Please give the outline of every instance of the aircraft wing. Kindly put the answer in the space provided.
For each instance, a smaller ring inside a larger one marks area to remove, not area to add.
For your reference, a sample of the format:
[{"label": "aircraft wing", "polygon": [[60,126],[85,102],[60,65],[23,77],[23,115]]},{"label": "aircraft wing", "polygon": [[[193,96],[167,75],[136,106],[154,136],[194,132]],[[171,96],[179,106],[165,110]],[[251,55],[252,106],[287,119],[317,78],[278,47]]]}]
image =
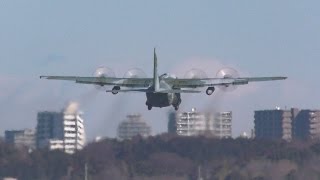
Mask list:
[{"label": "aircraft wing", "polygon": [[[172,89],[168,89],[170,90],[163,89],[165,90],[160,90],[155,93],[200,93],[202,91],[192,90],[188,90]],[[147,89],[125,89],[121,90],[116,90],[118,92],[139,92],[154,93],[156,92],[155,91]],[[114,90],[106,90],[106,92],[113,92]]]},{"label": "aircraft wing", "polygon": [[269,81],[279,80],[283,80],[287,78],[288,77],[244,77],[242,78],[213,78],[193,79],[165,79],[166,82],[171,85],[175,88],[190,88],[218,86],[240,85],[248,84],[250,82]]},{"label": "aircraft wing", "polygon": [[124,78],[104,77],[88,77],[68,76],[40,76],[41,79],[58,80],[75,81],[73,82],[84,84],[92,84],[104,86],[105,85],[109,85],[127,87],[137,87],[135,88],[149,87],[152,83],[153,78]]}]

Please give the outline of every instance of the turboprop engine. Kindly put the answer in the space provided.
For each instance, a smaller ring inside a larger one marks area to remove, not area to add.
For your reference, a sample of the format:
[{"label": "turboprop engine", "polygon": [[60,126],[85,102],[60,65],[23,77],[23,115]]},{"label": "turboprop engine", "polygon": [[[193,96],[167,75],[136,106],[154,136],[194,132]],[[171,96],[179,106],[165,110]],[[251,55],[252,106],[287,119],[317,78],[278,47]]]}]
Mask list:
[{"label": "turboprop engine", "polygon": [[[116,77],[114,71],[110,68],[102,66],[102,67],[97,68],[93,75],[95,77]],[[99,86],[99,84],[95,86],[98,90],[104,90],[106,89],[104,85],[105,84],[100,84]]]},{"label": "turboprop engine", "polygon": [[[224,68],[220,70],[219,70],[216,75],[217,78],[222,78],[226,79],[231,78],[238,78],[239,76],[239,74],[235,69],[231,68]],[[228,92],[233,91],[238,87],[234,84],[234,85],[218,86],[220,90],[225,91],[223,92]]]}]

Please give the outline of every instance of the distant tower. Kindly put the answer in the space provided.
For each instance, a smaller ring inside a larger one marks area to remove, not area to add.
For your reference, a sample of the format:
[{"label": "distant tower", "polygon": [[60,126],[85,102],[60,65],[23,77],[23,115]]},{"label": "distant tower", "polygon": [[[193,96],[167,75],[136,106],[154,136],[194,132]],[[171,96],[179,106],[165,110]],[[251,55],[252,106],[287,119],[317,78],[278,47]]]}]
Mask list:
[{"label": "distant tower", "polygon": [[254,139],[255,137],[255,130],[253,129],[251,129],[251,139]]},{"label": "distant tower", "polygon": [[177,130],[177,126],[176,122],[177,124],[176,117],[176,112],[172,111],[170,111],[168,115],[168,133],[172,134],[176,134]]},{"label": "distant tower", "polygon": [[59,112],[51,112],[46,111],[42,112],[39,112],[37,116],[36,138],[36,144],[37,148],[48,148],[50,139],[62,139],[63,137],[63,114]]},{"label": "distant tower", "polygon": [[142,118],[140,114],[130,114],[132,115],[127,115],[127,119],[120,123],[118,127],[118,137],[122,139],[129,139],[133,137],[133,136],[140,135],[143,137],[146,137],[151,135],[151,128]]},{"label": "distant tower", "polygon": [[201,166],[198,166],[198,176],[197,180],[204,180],[201,174],[202,174],[201,170]]}]

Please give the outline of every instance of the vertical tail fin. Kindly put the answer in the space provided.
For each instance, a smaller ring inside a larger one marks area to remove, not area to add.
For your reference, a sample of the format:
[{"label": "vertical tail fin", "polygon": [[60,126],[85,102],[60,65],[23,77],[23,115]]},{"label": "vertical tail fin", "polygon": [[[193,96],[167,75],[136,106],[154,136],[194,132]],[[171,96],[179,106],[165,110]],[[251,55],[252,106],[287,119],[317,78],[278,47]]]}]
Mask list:
[{"label": "vertical tail fin", "polygon": [[155,92],[159,91],[160,86],[159,83],[158,69],[157,65],[158,67],[157,60],[156,50],[154,47],[154,69],[153,82],[154,90]]}]

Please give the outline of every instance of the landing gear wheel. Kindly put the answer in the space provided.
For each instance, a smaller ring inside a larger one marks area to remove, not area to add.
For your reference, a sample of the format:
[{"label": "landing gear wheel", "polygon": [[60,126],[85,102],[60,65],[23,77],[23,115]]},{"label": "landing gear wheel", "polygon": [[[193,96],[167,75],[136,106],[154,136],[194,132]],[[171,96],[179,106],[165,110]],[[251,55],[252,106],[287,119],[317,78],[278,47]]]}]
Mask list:
[{"label": "landing gear wheel", "polygon": [[148,110],[151,110],[152,108],[152,106],[150,105],[148,105]]},{"label": "landing gear wheel", "polygon": [[112,90],[112,94],[114,95],[118,94],[119,89],[120,91],[120,86],[114,86]]},{"label": "landing gear wheel", "polygon": [[212,95],[215,90],[215,88],[213,87],[208,87],[206,91],[207,96],[208,95]]}]

